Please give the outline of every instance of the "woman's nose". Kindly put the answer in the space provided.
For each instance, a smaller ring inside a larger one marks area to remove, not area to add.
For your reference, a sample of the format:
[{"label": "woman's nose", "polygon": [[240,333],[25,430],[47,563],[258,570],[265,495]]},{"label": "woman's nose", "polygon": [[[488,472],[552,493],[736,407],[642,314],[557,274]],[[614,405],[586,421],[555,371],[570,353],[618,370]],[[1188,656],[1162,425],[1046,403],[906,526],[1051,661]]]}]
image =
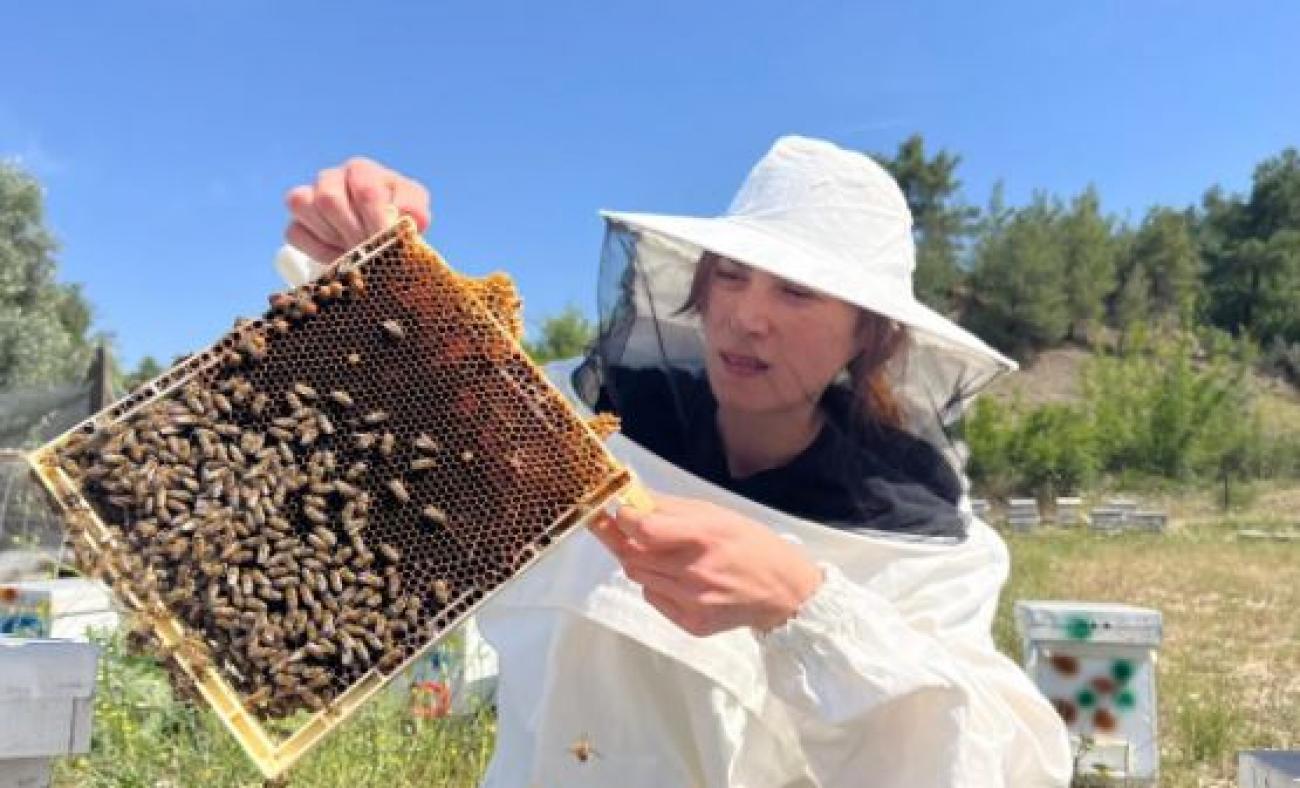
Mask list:
[{"label": "woman's nose", "polygon": [[732,305],[733,309],[731,315],[733,327],[739,332],[746,334],[764,334],[770,329],[771,306],[757,287],[749,287],[739,294]]}]

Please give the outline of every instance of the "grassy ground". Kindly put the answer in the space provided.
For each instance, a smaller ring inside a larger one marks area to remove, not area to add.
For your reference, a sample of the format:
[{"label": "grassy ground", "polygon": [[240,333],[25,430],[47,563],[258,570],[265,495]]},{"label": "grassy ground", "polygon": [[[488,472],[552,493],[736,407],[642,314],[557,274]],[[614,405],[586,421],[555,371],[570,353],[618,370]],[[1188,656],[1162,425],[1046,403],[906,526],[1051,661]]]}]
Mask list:
[{"label": "grassy ground", "polygon": [[[1162,786],[1234,786],[1236,751],[1256,747],[1300,747],[1300,543],[1240,541],[1236,532],[1243,527],[1278,530],[1300,506],[1300,492],[1283,489],[1252,490],[1250,513],[1227,518],[1215,510],[1214,493],[1150,492],[1143,502],[1164,506],[1176,516],[1169,534],[1101,537],[1078,531],[1047,531],[1029,536],[1007,534],[1014,566],[994,628],[1000,648],[1020,659],[1009,610],[1016,599],[1065,599],[1122,602],[1159,609],[1164,615],[1165,640],[1157,663]],[[64,786],[231,786],[260,784],[259,776],[231,738],[207,711],[174,702],[159,670],[149,662],[110,648],[102,670],[91,755],[61,761],[56,784]],[[468,786],[476,784],[492,752],[493,722],[488,713],[463,721],[414,722],[406,713],[404,699],[394,696],[375,702],[315,750],[291,773],[293,786]]]},{"label": "grassy ground", "polygon": [[[174,701],[162,671],[149,659],[127,655],[116,641],[110,641],[101,662],[91,754],[59,761],[55,786],[138,786],[142,788],[167,788],[187,786],[260,786],[264,781],[233,738],[208,709]],[[305,758],[291,773],[287,785],[338,788],[361,788],[365,786],[476,786],[491,754],[495,727],[490,712],[459,719],[423,721],[411,718],[406,699],[391,692],[372,701]]]}]

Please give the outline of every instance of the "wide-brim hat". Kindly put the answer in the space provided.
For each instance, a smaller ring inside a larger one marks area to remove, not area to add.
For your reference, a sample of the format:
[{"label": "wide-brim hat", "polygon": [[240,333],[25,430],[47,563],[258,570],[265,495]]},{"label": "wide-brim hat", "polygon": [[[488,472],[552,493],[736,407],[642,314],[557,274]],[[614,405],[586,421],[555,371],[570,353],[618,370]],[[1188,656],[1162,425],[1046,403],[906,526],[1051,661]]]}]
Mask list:
[{"label": "wide-brim hat", "polygon": [[989,380],[1017,368],[1016,363],[946,317],[916,299],[911,279],[916,266],[911,217],[905,198],[893,177],[871,158],[824,141],[795,136],[781,137],[750,172],[725,214],[711,218],[611,211],[600,211],[608,222],[625,226],[640,235],[650,234],[703,251],[710,251],[879,314],[908,327],[914,343],[951,356],[954,368],[965,369],[961,376]]}]

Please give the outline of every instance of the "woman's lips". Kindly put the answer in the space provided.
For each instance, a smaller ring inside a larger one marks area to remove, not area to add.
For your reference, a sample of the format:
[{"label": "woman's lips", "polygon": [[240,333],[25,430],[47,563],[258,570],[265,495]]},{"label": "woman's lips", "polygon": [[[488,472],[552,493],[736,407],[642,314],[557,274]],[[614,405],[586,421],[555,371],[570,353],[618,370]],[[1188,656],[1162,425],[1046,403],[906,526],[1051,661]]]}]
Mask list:
[{"label": "woman's lips", "polygon": [[771,366],[756,357],[739,354],[720,352],[719,355],[727,371],[732,374],[743,377],[749,377],[761,374]]}]

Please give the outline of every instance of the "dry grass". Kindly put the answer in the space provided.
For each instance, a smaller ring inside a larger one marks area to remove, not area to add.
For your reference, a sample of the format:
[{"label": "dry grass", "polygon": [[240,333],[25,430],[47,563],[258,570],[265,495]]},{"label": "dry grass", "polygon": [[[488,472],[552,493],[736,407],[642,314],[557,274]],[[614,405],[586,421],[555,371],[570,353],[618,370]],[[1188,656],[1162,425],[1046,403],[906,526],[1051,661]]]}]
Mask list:
[{"label": "dry grass", "polygon": [[1013,556],[1012,578],[1003,595],[994,633],[1005,652],[1020,657],[1009,610],[1016,599],[1054,599],[1119,602],[1158,609],[1163,614],[1165,638],[1157,665],[1162,786],[1235,786],[1236,753],[1243,749],[1300,746],[1300,543],[1239,541],[1231,520],[1177,527],[1167,535],[1094,536],[1086,533],[1058,531],[1029,536],[1007,535]]}]

